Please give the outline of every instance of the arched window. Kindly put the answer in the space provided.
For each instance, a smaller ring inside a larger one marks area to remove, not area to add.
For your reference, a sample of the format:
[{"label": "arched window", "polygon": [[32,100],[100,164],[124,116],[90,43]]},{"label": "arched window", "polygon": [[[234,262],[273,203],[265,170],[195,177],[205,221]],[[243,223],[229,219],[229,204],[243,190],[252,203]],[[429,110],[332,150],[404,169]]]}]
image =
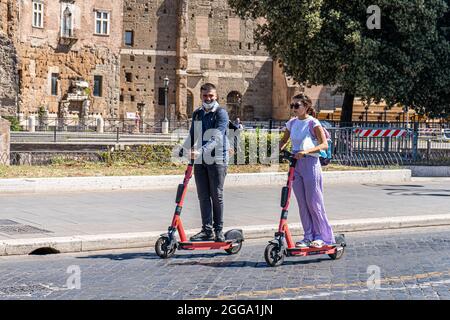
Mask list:
[{"label": "arched window", "polygon": [[69,8],[70,7],[66,7],[63,14],[62,28],[62,32],[63,36],[68,37],[72,37],[73,35],[72,15],[72,13]]},{"label": "arched window", "polygon": [[227,96],[227,109],[229,116],[230,120],[234,121],[237,117],[239,117],[242,100],[242,95],[237,91],[231,91]]},{"label": "arched window", "polygon": [[194,110],[194,98],[192,92],[189,90],[187,90],[187,101],[186,105],[187,107],[186,111],[188,119],[189,118],[191,118]]}]

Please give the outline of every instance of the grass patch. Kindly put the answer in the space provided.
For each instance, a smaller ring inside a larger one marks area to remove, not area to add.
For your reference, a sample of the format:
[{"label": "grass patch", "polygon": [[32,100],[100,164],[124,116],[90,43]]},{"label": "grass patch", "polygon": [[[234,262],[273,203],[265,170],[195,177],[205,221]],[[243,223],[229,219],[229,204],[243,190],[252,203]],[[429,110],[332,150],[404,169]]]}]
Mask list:
[{"label": "grass patch", "polygon": [[[33,178],[56,177],[74,177],[97,176],[141,176],[164,175],[183,175],[187,165],[181,164],[167,164],[155,163],[135,164],[115,162],[113,164],[89,162],[67,161],[61,161],[59,160],[50,165],[44,166],[8,166],[0,165],[0,178]],[[284,163],[277,166],[272,167],[265,165],[229,165],[228,173],[248,173],[271,172],[287,172],[288,168],[288,164]],[[373,168],[355,167],[345,166],[330,164],[329,166],[323,167],[323,171],[369,170]],[[387,168],[375,168],[378,169],[398,169],[401,167],[389,167]]]}]

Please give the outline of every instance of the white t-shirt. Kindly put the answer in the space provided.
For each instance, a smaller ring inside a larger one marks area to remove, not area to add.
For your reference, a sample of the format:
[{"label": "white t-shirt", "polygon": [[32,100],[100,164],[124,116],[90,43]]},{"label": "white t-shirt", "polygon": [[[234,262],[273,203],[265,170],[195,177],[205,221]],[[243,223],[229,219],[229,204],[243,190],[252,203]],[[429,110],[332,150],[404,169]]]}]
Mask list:
[{"label": "white t-shirt", "polygon": [[[313,142],[316,140],[311,134],[310,128],[314,128],[321,125],[319,121],[310,115],[309,117],[304,120],[301,120],[296,117],[290,120],[286,124],[286,128],[289,130],[293,153],[313,148],[317,145]],[[319,153],[315,154],[309,154],[312,156],[319,156]],[[308,124],[313,120],[313,125]]]}]

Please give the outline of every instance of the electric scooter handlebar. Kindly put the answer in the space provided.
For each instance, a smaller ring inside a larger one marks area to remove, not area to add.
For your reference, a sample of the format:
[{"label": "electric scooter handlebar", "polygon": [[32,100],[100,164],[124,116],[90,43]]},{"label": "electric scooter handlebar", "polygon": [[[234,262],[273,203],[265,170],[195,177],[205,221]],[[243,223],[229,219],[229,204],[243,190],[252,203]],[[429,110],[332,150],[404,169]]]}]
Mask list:
[{"label": "electric scooter handlebar", "polygon": [[[181,159],[185,154],[185,149],[182,147],[179,151],[178,155]],[[193,159],[189,159],[188,158],[189,164],[193,165],[194,164],[194,160]],[[188,152],[187,151],[186,153],[187,159],[189,156]]]},{"label": "electric scooter handlebar", "polygon": [[281,152],[280,150],[280,163],[282,160],[286,160],[291,161],[295,160],[294,155],[294,154],[286,150],[282,150]]}]

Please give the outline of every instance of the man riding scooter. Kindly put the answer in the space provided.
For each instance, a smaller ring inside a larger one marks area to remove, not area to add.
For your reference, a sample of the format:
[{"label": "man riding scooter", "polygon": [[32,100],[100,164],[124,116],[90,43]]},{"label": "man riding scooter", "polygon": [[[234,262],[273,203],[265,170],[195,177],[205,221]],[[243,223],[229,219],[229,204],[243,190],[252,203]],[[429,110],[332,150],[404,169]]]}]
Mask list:
[{"label": "man riding scooter", "polygon": [[[190,150],[190,157],[194,162],[194,174],[198,197],[200,205],[202,224],[202,230],[197,234],[190,238],[191,241],[209,241],[214,240],[218,242],[226,241],[223,232],[223,212],[224,208],[223,197],[223,189],[228,163],[228,148],[229,144],[226,132],[228,128],[229,119],[227,111],[219,106],[217,99],[217,93],[216,88],[212,83],[207,83],[201,86],[201,92],[202,106],[195,110],[192,117],[192,125],[190,129],[190,137],[183,143],[183,150]],[[194,149],[194,143],[197,143],[197,150]]]}]

